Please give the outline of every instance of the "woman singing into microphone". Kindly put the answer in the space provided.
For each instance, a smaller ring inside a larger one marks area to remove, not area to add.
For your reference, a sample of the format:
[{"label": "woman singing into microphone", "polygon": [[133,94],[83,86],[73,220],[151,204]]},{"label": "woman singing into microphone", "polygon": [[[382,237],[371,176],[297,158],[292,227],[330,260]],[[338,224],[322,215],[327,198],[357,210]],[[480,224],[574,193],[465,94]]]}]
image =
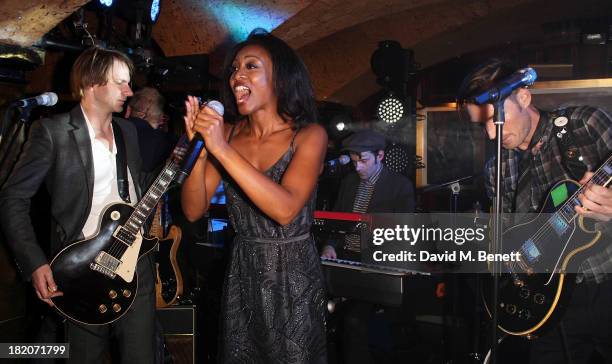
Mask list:
[{"label": "woman singing into microphone", "polygon": [[182,189],[182,206],[187,219],[194,221],[207,211],[213,194],[222,179],[226,192],[228,213],[236,233],[225,283],[222,304],[222,343],[219,360],[224,363],[326,363],[326,342],[324,316],[325,299],[319,258],[310,230],[313,219],[316,182],[322,166],[327,144],[327,134],[320,125],[314,124],[316,111],[312,87],[306,68],[294,51],[283,41],[269,34],[252,34],[247,40],[237,45],[226,60],[222,100],[226,108],[226,118],[232,125],[224,124],[224,118],[209,107],[199,108],[196,97],[188,97],[185,123],[191,139],[196,131],[204,137],[206,147]]}]

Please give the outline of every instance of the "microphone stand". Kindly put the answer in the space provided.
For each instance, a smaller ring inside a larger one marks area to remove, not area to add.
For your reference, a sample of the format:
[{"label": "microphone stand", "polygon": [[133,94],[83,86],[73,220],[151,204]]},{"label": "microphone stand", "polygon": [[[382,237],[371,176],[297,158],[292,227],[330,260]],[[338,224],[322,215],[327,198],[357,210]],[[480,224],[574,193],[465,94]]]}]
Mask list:
[{"label": "microphone stand", "polygon": [[[24,128],[27,123],[31,113],[32,107],[25,106],[27,107],[20,108],[20,113],[18,121],[16,126],[12,134],[6,138],[3,137],[0,143],[0,151],[4,150],[4,154],[0,162],[0,170],[9,171],[9,167],[13,166],[6,165],[12,149],[21,132]],[[8,177],[8,172],[6,176],[2,176],[3,180],[0,180],[0,187],[5,183],[4,177]],[[6,141],[8,144],[6,148],[2,148]],[[3,126],[7,128],[7,125]]]},{"label": "microphone stand", "polygon": [[[502,252],[502,219],[503,207],[501,193],[502,189],[501,185],[502,181],[502,162],[501,164],[502,154],[503,126],[505,121],[504,103],[505,99],[499,99],[494,105],[494,123],[496,126],[496,176],[494,208],[492,252],[490,253],[497,254]],[[497,344],[498,306],[499,280],[501,268],[501,262],[494,260],[492,266],[493,286],[491,303],[492,327],[491,338],[492,336],[491,346],[491,359],[490,363],[496,364]]]}]

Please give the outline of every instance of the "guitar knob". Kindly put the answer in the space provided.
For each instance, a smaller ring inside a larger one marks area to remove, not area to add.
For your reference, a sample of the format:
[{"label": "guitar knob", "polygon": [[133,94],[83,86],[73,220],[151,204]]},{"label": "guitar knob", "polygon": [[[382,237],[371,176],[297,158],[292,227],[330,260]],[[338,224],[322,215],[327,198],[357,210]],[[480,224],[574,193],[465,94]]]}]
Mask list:
[{"label": "guitar knob", "polygon": [[519,312],[519,318],[526,319],[526,320],[530,319],[531,315],[530,311],[527,309],[521,309]]},{"label": "guitar knob", "polygon": [[121,311],[121,306],[119,304],[115,303],[114,305],[113,303],[112,309],[113,307],[113,311],[117,313]]},{"label": "guitar knob", "polygon": [[523,287],[525,285],[524,281],[518,278],[517,278],[513,280],[513,284],[517,287]]},{"label": "guitar knob", "polygon": [[530,296],[530,292],[528,288],[522,287],[519,294],[521,298],[526,299]]},{"label": "guitar knob", "polygon": [[126,289],[125,288],[122,292],[123,296],[127,298],[129,298],[131,295],[132,294],[130,290]]},{"label": "guitar knob", "polygon": [[516,313],[517,307],[515,305],[511,304],[510,304],[505,307],[507,313],[511,315],[515,314]]},{"label": "guitar knob", "polygon": [[114,290],[110,290],[109,292],[109,296],[111,299],[115,299],[117,296],[117,292]]},{"label": "guitar knob", "polygon": [[543,294],[539,293],[534,295],[534,302],[537,304],[543,304],[545,300],[545,296]]},{"label": "guitar knob", "polygon": [[107,310],[107,309],[106,305],[102,304],[100,304],[98,308],[100,313],[102,313],[102,314],[106,312]]}]

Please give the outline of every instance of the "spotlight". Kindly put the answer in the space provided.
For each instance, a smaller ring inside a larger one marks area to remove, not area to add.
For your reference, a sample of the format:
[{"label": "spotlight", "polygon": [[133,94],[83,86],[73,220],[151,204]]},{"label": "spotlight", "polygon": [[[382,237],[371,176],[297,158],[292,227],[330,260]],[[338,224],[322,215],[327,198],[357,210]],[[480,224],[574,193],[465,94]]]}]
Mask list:
[{"label": "spotlight", "polygon": [[159,16],[160,12],[160,1],[162,0],[152,0],[150,10],[150,17],[151,23],[155,23],[157,20]]},{"label": "spotlight", "polygon": [[410,172],[410,154],[408,146],[403,144],[397,143],[393,143],[385,149],[385,165],[392,171],[406,175]]},{"label": "spotlight", "polygon": [[394,124],[403,118],[406,113],[405,107],[401,100],[394,96],[393,93],[389,93],[387,96],[380,101],[377,107],[377,117],[381,120],[389,124]]},{"label": "spotlight", "polygon": [[112,6],[113,2],[113,0],[99,0],[100,4],[104,5],[104,6],[108,7]]},{"label": "spotlight", "polygon": [[344,122],[338,122],[336,125],[336,129],[339,131],[341,131],[345,130],[346,126]]}]

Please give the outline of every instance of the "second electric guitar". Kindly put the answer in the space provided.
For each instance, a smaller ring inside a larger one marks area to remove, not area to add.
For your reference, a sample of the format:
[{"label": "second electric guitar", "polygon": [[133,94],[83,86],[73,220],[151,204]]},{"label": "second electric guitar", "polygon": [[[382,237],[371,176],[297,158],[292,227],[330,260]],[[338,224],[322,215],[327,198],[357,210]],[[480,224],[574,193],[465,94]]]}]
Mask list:
[{"label": "second electric guitar", "polygon": [[[585,187],[571,180],[558,182],[551,190],[540,213],[533,220],[506,229],[503,235],[503,243],[514,248],[508,251],[519,251],[520,261],[507,263],[502,270],[499,284],[498,311],[499,328],[508,334],[523,336],[537,336],[542,330],[554,326],[563,313],[563,309],[569,298],[575,282],[574,276],[567,273],[577,271],[577,266],[584,258],[592,253],[592,248],[601,237],[601,232],[589,230],[585,225],[583,217],[576,214],[574,206],[581,205],[577,197]],[[607,188],[612,180],[612,155],[594,174],[590,182]],[[490,313],[491,285],[485,285],[484,296],[487,309]],[[587,254],[581,254],[588,250]]]}]

